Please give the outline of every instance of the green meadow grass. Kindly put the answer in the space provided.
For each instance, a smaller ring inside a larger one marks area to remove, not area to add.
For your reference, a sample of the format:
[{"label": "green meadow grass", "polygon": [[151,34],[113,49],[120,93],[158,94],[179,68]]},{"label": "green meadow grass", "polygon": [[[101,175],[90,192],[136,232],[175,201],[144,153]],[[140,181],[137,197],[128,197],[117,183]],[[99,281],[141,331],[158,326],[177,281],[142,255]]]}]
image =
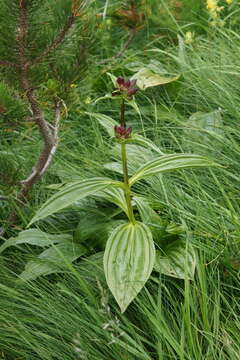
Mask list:
[{"label": "green meadow grass", "polygon": [[2,282],[0,287],[1,305],[0,311],[1,329],[0,341],[3,359],[45,359],[88,359],[115,360],[142,359],[146,360],[161,359],[238,359],[240,350],[239,337],[240,324],[239,317],[239,296],[237,292],[238,279],[230,272],[223,272],[217,261],[207,265],[204,256],[200,256],[195,282],[185,282],[154,274],[148,284],[124,315],[120,313],[106,286],[101,263],[96,258],[75,266],[73,271],[61,277],[56,277],[54,282],[43,279],[33,283],[16,283],[16,278],[2,264],[1,269]]}]

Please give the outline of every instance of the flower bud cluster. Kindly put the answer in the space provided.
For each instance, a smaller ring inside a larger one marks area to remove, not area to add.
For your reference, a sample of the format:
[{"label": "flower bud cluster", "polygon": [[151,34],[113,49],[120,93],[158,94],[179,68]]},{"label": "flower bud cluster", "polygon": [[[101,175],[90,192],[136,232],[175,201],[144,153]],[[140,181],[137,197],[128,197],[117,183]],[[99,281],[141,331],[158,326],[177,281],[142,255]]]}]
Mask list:
[{"label": "flower bud cluster", "polygon": [[116,81],[118,87],[112,92],[112,96],[123,96],[127,98],[131,99],[134,94],[138,91],[138,88],[134,87],[136,86],[136,80],[133,80],[125,79],[122,77],[118,77]]},{"label": "flower bud cluster", "polygon": [[132,130],[132,128],[131,127],[127,128],[124,126],[121,125],[117,126],[117,124],[114,128],[115,131],[115,135],[117,139],[126,139],[130,138]]},{"label": "flower bud cluster", "polygon": [[114,129],[115,133],[115,138],[119,140],[125,140],[131,138],[132,128],[126,126],[125,115],[125,100],[131,100],[132,96],[139,90],[135,87],[136,85],[136,80],[134,80],[126,79],[122,77],[118,77],[116,81],[117,85],[117,88],[112,92],[112,96],[120,96],[122,101],[121,108],[121,114],[120,123],[119,125],[115,125]]}]

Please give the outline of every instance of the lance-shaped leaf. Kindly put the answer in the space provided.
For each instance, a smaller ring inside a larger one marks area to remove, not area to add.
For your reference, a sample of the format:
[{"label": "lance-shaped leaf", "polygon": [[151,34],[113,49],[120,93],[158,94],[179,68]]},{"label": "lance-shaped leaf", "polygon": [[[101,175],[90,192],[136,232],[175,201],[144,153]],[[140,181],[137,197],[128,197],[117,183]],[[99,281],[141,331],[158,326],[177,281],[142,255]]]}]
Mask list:
[{"label": "lance-shaped leaf", "polygon": [[135,298],[150,276],[155,260],[155,249],[151,233],[148,227],[142,223],[138,222],[134,224],[130,223],[121,225],[114,230],[107,243],[104,255],[104,269],[107,283],[111,291],[120,307],[123,313],[134,298]]},{"label": "lance-shaped leaf", "polygon": [[219,166],[211,160],[201,156],[193,154],[171,154],[169,155],[164,155],[149,161],[137,170],[135,174],[129,179],[129,184],[132,185],[140,179],[150,176],[169,171],[177,170],[186,168],[195,167],[200,167]]},{"label": "lance-shaped leaf", "polygon": [[48,246],[53,244],[72,239],[72,236],[69,234],[60,234],[52,235],[54,234],[49,234],[37,229],[29,229],[23,231],[19,233],[17,237],[12,237],[5,241],[0,247],[0,253],[6,249],[7,248],[11,246],[22,244],[24,243],[42,247]]},{"label": "lance-shaped leaf", "polygon": [[166,245],[161,251],[157,250],[156,255],[156,261],[154,267],[155,270],[166,275],[177,278],[184,279],[193,279],[195,270],[196,262],[196,255],[194,249],[190,243],[186,247],[186,243],[183,241],[178,240]]},{"label": "lance-shaped leaf", "polygon": [[72,204],[77,201],[95,193],[108,187],[109,186],[121,186],[121,183],[110,179],[104,178],[93,178],[72,183],[66,186],[61,190],[55,194],[49,199],[43,205],[36,214],[31,221],[29,225],[54,213]]}]

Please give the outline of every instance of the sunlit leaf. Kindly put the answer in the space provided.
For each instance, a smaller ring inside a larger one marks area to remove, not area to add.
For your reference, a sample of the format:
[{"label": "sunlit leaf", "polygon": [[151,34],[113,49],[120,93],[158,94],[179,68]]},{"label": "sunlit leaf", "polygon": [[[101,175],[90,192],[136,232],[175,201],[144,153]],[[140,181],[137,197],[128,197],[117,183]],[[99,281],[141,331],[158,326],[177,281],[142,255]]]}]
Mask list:
[{"label": "sunlit leaf", "polygon": [[128,306],[137,295],[148,279],[152,271],[155,260],[155,250],[151,232],[147,226],[139,222],[135,224],[130,223],[121,225],[114,230],[107,243],[104,255],[104,267],[107,283],[116,300],[120,307],[122,312],[124,312]]},{"label": "sunlit leaf", "polygon": [[137,86],[141,89],[143,90],[152,87],[167,84],[175,81],[179,79],[180,75],[172,76],[161,75],[153,72],[147,68],[143,68],[137,72],[132,78],[133,79],[137,79]]},{"label": "sunlit leaf", "polygon": [[181,240],[181,241],[178,240],[166,245],[162,250],[156,250],[156,259],[154,269],[159,272],[172,277],[183,279],[193,279],[195,270],[196,262],[196,255],[192,245],[188,244]]},{"label": "sunlit leaf", "polygon": [[134,175],[129,179],[129,184],[132,185],[140,179],[150,176],[165,172],[170,171],[193,167],[202,167],[217,166],[217,164],[210,160],[202,156],[197,155],[193,154],[171,154],[169,155],[164,155],[155,159],[151,160],[138,169]]}]

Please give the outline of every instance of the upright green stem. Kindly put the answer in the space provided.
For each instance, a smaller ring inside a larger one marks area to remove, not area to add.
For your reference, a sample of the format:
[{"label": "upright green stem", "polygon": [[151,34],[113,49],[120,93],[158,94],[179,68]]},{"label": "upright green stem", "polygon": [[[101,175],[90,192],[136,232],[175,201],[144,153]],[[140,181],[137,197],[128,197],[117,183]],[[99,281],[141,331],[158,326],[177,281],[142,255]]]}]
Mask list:
[{"label": "upright green stem", "polygon": [[125,101],[123,97],[122,100],[121,106],[120,119],[120,125],[124,127],[126,127],[125,116]]},{"label": "upright green stem", "polygon": [[[127,204],[129,216],[129,220],[134,224],[136,223],[135,216],[134,218],[133,208],[131,202],[131,190],[129,184],[128,166],[127,161],[126,143],[121,143],[121,153],[122,163],[123,173],[125,188],[124,187],[125,199]],[[122,126],[126,127],[125,116],[125,104],[124,99],[122,99],[121,110],[121,116],[120,120],[121,126]]]},{"label": "upright green stem", "polygon": [[129,217],[129,219],[133,224],[136,223],[135,216],[134,218],[133,208],[131,202],[131,192],[128,179],[128,168],[127,163],[126,144],[122,142],[121,147],[122,163],[124,179],[125,189],[124,188],[125,197],[128,209]]}]

